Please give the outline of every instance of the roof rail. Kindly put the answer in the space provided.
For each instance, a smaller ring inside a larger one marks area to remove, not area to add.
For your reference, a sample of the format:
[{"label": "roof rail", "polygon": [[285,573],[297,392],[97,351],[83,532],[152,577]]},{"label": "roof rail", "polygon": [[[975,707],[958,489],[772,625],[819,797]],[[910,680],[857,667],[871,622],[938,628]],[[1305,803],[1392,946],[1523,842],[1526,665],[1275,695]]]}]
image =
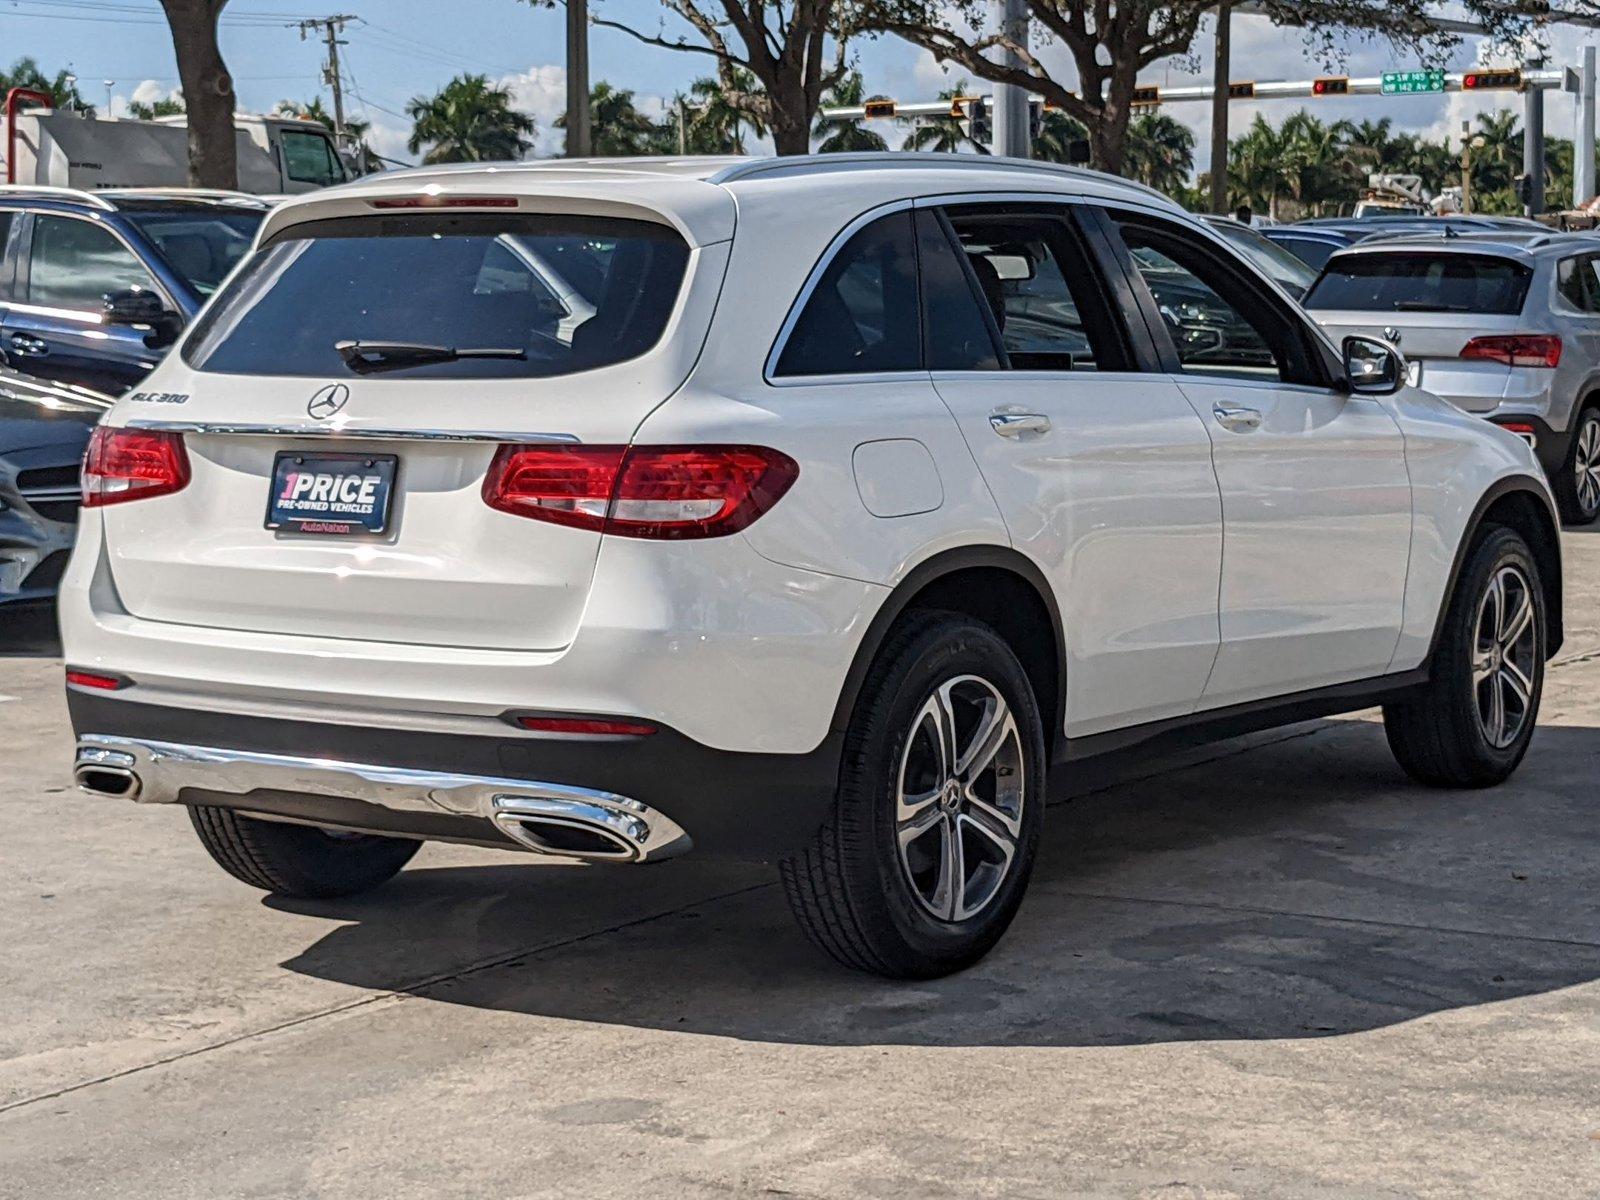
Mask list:
[{"label": "roof rail", "polygon": [[121,187],[102,189],[101,195],[109,197],[136,198],[158,198],[212,200],[235,203],[248,203],[270,208],[272,203],[258,195],[237,190],[175,186],[153,186]]},{"label": "roof rail", "polygon": [[86,203],[106,211],[115,211],[115,205],[103,197],[91,191],[76,188],[46,185],[10,184],[0,184],[0,197],[15,197],[22,198],[30,196],[47,199],[73,200]]},{"label": "roof rail", "polygon": [[735,163],[709,178],[709,182],[718,184],[766,176],[849,169],[868,169],[873,167],[990,170],[1014,171],[1021,173],[1042,172],[1090,181],[1107,181],[1171,201],[1164,193],[1136,181],[1076,166],[1001,156],[941,152],[865,151],[761,158]]}]

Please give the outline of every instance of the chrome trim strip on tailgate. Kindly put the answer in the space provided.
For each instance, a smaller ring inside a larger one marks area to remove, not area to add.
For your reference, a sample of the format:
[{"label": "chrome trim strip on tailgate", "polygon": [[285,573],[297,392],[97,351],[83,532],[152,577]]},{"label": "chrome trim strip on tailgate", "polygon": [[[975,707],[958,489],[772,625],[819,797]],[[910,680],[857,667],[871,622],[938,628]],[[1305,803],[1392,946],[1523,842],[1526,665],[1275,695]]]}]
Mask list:
[{"label": "chrome trim strip on tailgate", "polygon": [[[637,862],[674,857],[692,847],[690,836],[666,815],[637,800],[612,793],[565,784],[367,764],[92,734],[78,738],[77,770],[110,769],[137,781],[128,793],[140,803],[178,803],[186,791],[244,797],[257,790],[357,800],[394,811],[481,817],[491,820],[503,833],[530,849],[554,855]],[[560,841],[546,845],[539,833],[548,826],[575,828],[602,836],[606,849],[573,850]],[[106,794],[104,790],[85,786],[89,794]]]},{"label": "chrome trim strip on tailgate", "polygon": [[523,443],[578,443],[580,439],[571,434],[550,432],[520,432],[487,430],[391,429],[360,426],[307,425],[179,421],[135,418],[126,423],[127,427],[144,430],[208,435],[261,436],[358,440]]}]

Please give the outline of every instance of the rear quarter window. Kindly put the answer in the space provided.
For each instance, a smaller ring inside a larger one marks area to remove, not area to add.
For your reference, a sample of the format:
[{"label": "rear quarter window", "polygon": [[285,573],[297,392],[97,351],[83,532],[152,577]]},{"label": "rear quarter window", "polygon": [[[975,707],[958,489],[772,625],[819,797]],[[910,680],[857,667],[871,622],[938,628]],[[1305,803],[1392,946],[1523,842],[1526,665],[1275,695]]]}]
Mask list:
[{"label": "rear quarter window", "polygon": [[1384,312],[1454,312],[1511,315],[1521,311],[1532,272],[1526,265],[1504,257],[1458,253],[1434,254],[1413,250],[1360,254],[1332,258],[1304,300],[1305,308]]},{"label": "rear quarter window", "polygon": [[686,271],[690,248],[672,228],[646,221],[523,214],[411,214],[329,220],[293,227],[257,252],[208,310],[183,348],[184,360],[197,369],[224,374],[342,377],[353,370],[334,346],[340,341],[399,342],[460,349],[492,347],[520,351],[520,357],[475,358],[413,364],[385,372],[397,378],[551,378],[639,357],[658,343],[674,310]]}]

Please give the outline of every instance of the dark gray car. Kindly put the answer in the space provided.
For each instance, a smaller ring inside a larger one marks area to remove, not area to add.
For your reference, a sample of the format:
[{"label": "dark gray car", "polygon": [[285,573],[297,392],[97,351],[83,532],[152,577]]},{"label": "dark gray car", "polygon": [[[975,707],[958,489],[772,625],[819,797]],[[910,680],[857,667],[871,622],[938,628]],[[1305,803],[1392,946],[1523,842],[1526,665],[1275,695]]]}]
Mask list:
[{"label": "dark gray car", "polygon": [[114,403],[111,398],[89,390],[40,380],[0,367],[0,605],[15,601],[47,599],[55,593],[73,543],[79,507],[81,461],[90,433],[102,414]]}]

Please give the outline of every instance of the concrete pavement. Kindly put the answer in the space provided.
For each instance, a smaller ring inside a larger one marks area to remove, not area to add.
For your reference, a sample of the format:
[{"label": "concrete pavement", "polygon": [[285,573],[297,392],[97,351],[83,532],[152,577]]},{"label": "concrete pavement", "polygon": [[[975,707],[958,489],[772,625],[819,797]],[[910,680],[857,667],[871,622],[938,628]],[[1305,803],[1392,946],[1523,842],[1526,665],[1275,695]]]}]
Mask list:
[{"label": "concrete pavement", "polygon": [[210,864],[179,811],[88,800],[69,790],[70,744],[48,626],[0,612],[0,739],[7,768],[0,809],[0,1197],[738,1196],[1309,1197],[1600,1196],[1600,876],[1594,779],[1600,760],[1600,534],[1568,533],[1569,642],[1547,679],[1542,731],[1512,784],[1477,793],[1427,792],[1403,779],[1371,718],[1311,723],[1166,759],[1100,768],[1061,780],[1041,864],[1017,925],[993,957],[958,978],[894,985],[837,970],[800,939],[767,870],[681,862],[634,870],[561,864],[456,847],[428,846],[395,882],[358,901],[266,902]]}]

